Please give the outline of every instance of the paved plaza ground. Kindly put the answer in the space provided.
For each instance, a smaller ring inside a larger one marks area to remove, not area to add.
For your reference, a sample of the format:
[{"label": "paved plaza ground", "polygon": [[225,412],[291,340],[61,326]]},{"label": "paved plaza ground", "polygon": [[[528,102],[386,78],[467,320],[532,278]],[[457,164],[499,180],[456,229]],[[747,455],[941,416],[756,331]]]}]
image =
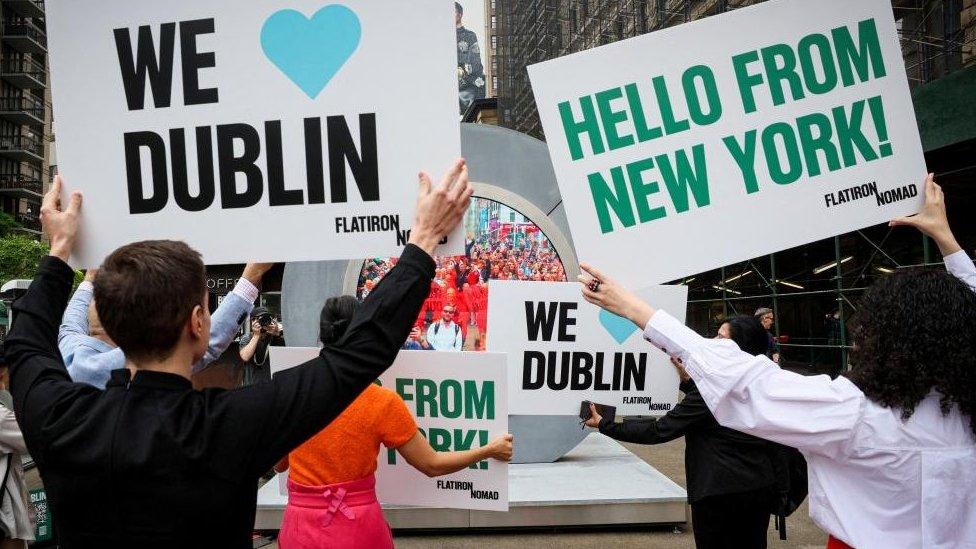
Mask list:
[{"label": "paved plaza ground", "polygon": [[[552,549],[636,549],[693,549],[694,543],[690,522],[677,530],[671,527],[655,529],[640,528],[588,529],[550,529],[527,531],[495,531],[475,533],[427,534],[408,533],[395,535],[398,549],[440,548],[449,549],[522,549],[529,548]],[[771,529],[769,535],[769,549],[822,549],[826,544],[826,536],[808,517],[806,503],[788,521],[789,537],[788,541],[780,541],[776,532]],[[684,438],[666,444],[654,446],[624,445],[633,452],[679,484],[685,487],[684,452]],[[34,468],[27,474],[30,489],[41,486],[37,472]],[[273,543],[266,549],[277,549],[277,544]]]}]

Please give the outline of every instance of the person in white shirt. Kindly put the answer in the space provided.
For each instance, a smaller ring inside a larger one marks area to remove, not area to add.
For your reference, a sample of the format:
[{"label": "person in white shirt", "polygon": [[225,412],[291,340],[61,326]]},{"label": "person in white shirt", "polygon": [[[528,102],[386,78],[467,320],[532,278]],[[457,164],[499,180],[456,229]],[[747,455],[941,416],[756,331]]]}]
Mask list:
[{"label": "person in white shirt", "polygon": [[914,226],[936,241],[950,273],[908,269],[882,279],[869,289],[859,305],[853,331],[852,373],[832,380],[827,376],[805,377],[781,369],[765,356],[749,356],[728,340],[703,338],[667,314],[654,308],[587,265],[580,278],[586,300],[642,326],[646,339],[682,362],[720,425],[797,448],[808,461],[810,517],[831,536],[830,544],[860,549],[976,547],[976,293],[976,268],[949,231],[942,192],[930,173],[925,184],[925,205],[918,215],[892,221],[891,226]]},{"label": "person in white shirt", "polygon": [[428,327],[426,335],[426,340],[420,344],[426,349],[431,349],[439,351],[461,351],[463,344],[463,331],[460,326],[453,320],[456,314],[456,310],[454,306],[448,304],[443,307],[441,319],[433,323]]}]

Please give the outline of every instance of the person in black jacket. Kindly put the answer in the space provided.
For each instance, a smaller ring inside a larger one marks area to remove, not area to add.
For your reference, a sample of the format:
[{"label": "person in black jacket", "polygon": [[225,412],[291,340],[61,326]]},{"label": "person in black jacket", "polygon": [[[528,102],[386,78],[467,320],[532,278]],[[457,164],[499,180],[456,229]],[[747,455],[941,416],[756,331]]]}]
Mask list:
[{"label": "person in black jacket", "polygon": [[14,305],[17,321],[5,343],[15,407],[27,445],[42,474],[62,548],[150,548],[165,547],[250,548],[259,477],[290,451],[327,425],[392,363],[419,314],[435,272],[432,254],[439,241],[459,223],[472,194],[463,160],[459,160],[435,190],[422,174],[416,217],[409,241],[396,267],[385,277],[353,317],[345,335],[334,345],[325,347],[316,359],[277,375],[271,382],[234,390],[193,390],[190,380],[191,364],[205,353],[210,329],[205,272],[200,256],[181,241],[147,241],[123,246],[106,258],[94,282],[96,306],[104,327],[128,358],[127,367],[115,371],[105,391],[70,380],[57,347],[58,328],[71,291],[73,272],[66,263],[76,239],[82,195],[76,192],[63,212],[60,203],[60,177],[45,198],[41,212],[42,226],[51,240],[51,255],[43,259],[29,291]]},{"label": "person in black jacket", "polygon": [[[661,444],[684,436],[686,440],[685,460],[688,498],[692,511],[692,520],[696,546],[700,549],[724,548],[733,549],[766,548],[767,532],[776,489],[772,449],[767,441],[718,425],[694,384],[679,363],[674,362],[682,381],[679,388],[686,394],[681,402],[660,419],[631,419],[618,423],[602,418],[591,403],[591,417],[585,424],[616,440],[644,444]],[[727,321],[730,338],[743,350],[754,355],[764,354],[767,347],[765,331],[756,318],[742,315]]]}]

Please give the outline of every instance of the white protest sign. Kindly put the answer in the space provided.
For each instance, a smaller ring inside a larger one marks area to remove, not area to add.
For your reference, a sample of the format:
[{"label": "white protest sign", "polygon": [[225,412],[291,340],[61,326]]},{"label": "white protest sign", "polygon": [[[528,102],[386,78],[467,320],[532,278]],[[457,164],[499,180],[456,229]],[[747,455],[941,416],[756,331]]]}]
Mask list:
[{"label": "white protest sign", "polygon": [[629,285],[660,283],[886,221],[918,210],[923,198],[920,187],[926,170],[890,0],[775,0],[530,66],[530,78],[579,257]]},{"label": "white protest sign", "polygon": [[[602,310],[583,299],[579,284],[508,281],[490,281],[487,349],[492,352],[507,353],[508,361],[509,409],[511,414],[542,415],[578,415],[582,400],[616,406],[618,415],[663,415],[677,403],[678,376],[667,355],[644,340],[640,329],[627,320]],[[639,296],[684,322],[687,299],[687,286],[655,286],[639,292]]]},{"label": "white protest sign", "polygon": [[[459,353],[424,351],[401,351],[393,365],[379,378],[381,385],[398,393],[405,402],[416,420],[419,428],[436,451],[454,451],[484,446],[492,439],[508,432],[506,356],[495,353]],[[432,479],[412,467],[394,450],[380,449],[376,474],[378,499],[385,504],[445,508],[508,511],[508,463],[493,460],[483,461],[459,472]],[[319,348],[270,347],[272,368],[275,372],[302,364],[318,355]]]},{"label": "white protest sign", "polygon": [[[238,263],[248,260],[275,261],[346,259],[399,254],[413,220],[419,170],[426,170],[437,180],[460,154],[460,134],[457,119],[456,45],[452,5],[441,1],[347,0],[338,5],[316,0],[294,0],[285,4],[275,0],[168,0],[164,2],[102,0],[95,10],[89,2],[50,0],[47,9],[53,103],[57,114],[58,160],[67,190],[83,189],[85,199],[80,242],[73,260],[85,266],[95,265],[118,245],[145,239],[181,239],[197,249],[209,264]],[[464,249],[460,232],[453,234],[447,254]]]}]

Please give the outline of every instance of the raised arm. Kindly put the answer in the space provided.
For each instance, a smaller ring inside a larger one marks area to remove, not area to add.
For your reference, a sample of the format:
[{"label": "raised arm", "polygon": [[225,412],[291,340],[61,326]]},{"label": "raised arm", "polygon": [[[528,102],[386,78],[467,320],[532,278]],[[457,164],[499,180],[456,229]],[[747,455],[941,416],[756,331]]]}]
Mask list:
[{"label": "raised arm", "polygon": [[86,274],[85,280],[80,284],[68,303],[63,316],[58,335],[58,346],[66,365],[70,367],[74,357],[74,351],[82,344],[90,340],[88,314],[88,310],[93,294],[93,286],[90,278],[91,274]]},{"label": "raised arm", "polygon": [[809,452],[833,456],[842,452],[861,416],[865,398],[862,392],[843,376],[832,381],[827,375],[809,377],[783,370],[764,355],[753,356],[741,351],[733,341],[703,338],[663,311],[656,311],[646,325],[645,338],[656,346],[682,360],[687,371],[695,382],[703,400],[720,425]]},{"label": "raised arm", "polygon": [[[842,450],[860,417],[865,397],[850,381],[842,377],[832,381],[827,376],[807,377],[783,370],[765,356],[753,356],[743,352],[730,340],[705,339],[663,311],[659,311],[590,266],[582,263],[583,275],[579,275],[585,299],[644,328],[645,338],[666,353],[681,360],[686,370],[694,381],[705,403],[719,424],[756,436],[814,453],[834,455]],[[819,421],[809,421],[814,416]]]},{"label": "raised arm", "polygon": [[976,267],[973,262],[958,243],[952,232],[947,219],[944,194],[940,186],[934,182],[934,174],[928,174],[925,183],[925,202],[919,213],[915,215],[896,219],[890,222],[890,226],[913,226],[935,241],[944,259],[947,270],[970,287],[974,291],[976,291]]},{"label": "raised arm", "polygon": [[502,461],[510,461],[513,450],[513,436],[509,434],[501,435],[490,441],[488,445],[482,447],[465,450],[440,452],[435,451],[425,437],[418,432],[407,442],[396,449],[412,467],[430,477],[436,477],[453,473],[490,458]]},{"label": "raised arm", "polygon": [[[41,438],[38,434],[48,425],[70,411],[65,404],[73,392],[95,389],[82,384],[71,384],[57,345],[59,325],[71,291],[74,272],[65,262],[74,244],[81,204],[81,194],[76,192],[65,211],[61,211],[61,180],[59,175],[44,199],[41,210],[41,219],[44,231],[51,241],[50,255],[41,260],[37,273],[27,293],[12,305],[17,319],[5,342],[5,355],[10,365],[11,389],[14,399],[14,407],[29,447],[32,440],[37,441]],[[43,458],[43,448],[30,447],[39,464]]]},{"label": "raised arm", "polygon": [[193,373],[201,371],[220,357],[237,335],[241,325],[248,317],[252,311],[259,292],[258,287],[264,275],[274,264],[248,264],[234,289],[223,300],[214,312],[211,321],[211,332],[207,350],[202,358],[193,365]]},{"label": "raised arm", "polygon": [[587,426],[598,428],[601,433],[619,441],[644,444],[658,444],[665,443],[683,436],[695,426],[712,419],[711,413],[692,382],[682,383],[682,391],[686,394],[685,398],[664,416],[658,419],[648,418],[632,419],[619,423],[600,416],[591,403],[591,418],[586,422]]},{"label": "raised arm", "polygon": [[236,425],[252,424],[258,429],[251,441],[252,471],[267,471],[286,453],[327,425],[392,363],[413,326],[429,291],[435,267],[432,255],[440,240],[457,225],[469,205],[472,190],[463,161],[458,161],[436,189],[432,189],[429,177],[422,173],[416,218],[408,244],[395,267],[381,281],[354,315],[344,335],[335,345],[323,348],[319,357],[305,364],[276,375],[272,382],[225,393],[218,404],[222,409],[220,416]]}]

